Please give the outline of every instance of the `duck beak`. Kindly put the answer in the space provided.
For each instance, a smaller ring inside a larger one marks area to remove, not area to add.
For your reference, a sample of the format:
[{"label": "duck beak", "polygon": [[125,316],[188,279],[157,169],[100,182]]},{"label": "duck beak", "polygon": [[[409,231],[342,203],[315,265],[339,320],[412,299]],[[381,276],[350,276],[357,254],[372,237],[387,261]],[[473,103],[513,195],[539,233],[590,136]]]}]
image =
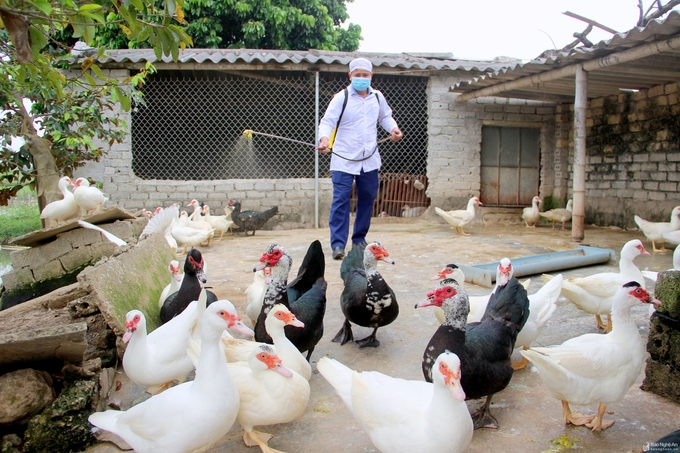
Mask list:
[{"label": "duck beak", "polygon": [[448,387],[453,397],[457,400],[461,402],[465,402],[466,396],[464,390],[463,390],[459,380],[452,380]]},{"label": "duck beak", "polygon": [[301,321],[297,319],[295,319],[285,324],[288,325],[300,328],[304,328],[305,326],[305,324]]},{"label": "duck beak", "polygon": [[196,272],[196,275],[200,282],[204,284],[207,283],[207,277],[203,270],[199,268],[198,268]]},{"label": "duck beak", "polygon": [[465,402],[466,396],[461,384],[460,379],[460,371],[457,373],[451,373],[445,380],[447,386],[453,397],[460,402]]},{"label": "duck beak", "polygon": [[383,261],[390,264],[395,264],[394,260],[386,256],[384,256],[380,259]]},{"label": "duck beak", "polygon": [[124,334],[122,338],[123,343],[128,343],[131,339],[134,333],[134,329],[130,328],[128,328]]},{"label": "duck beak", "polygon": [[427,307],[436,305],[435,303],[435,299],[433,298],[429,298],[424,300],[417,303],[414,307],[415,309]]},{"label": "duck beak", "polygon": [[284,366],[283,366],[281,362],[279,362],[272,368],[270,368],[274,371],[275,371],[285,377],[289,378],[293,376],[293,372],[289,369]]},{"label": "duck beak", "polygon": [[253,272],[256,272],[260,270],[264,270],[269,265],[265,262],[261,262],[255,266],[253,270]]},{"label": "duck beak", "polygon": [[439,271],[437,275],[431,278],[432,281],[434,281],[446,278],[447,273],[445,269],[440,271]]},{"label": "duck beak", "polygon": [[254,331],[246,326],[245,325],[241,320],[237,320],[231,328],[237,332],[247,336],[249,337],[253,337],[254,335]]}]

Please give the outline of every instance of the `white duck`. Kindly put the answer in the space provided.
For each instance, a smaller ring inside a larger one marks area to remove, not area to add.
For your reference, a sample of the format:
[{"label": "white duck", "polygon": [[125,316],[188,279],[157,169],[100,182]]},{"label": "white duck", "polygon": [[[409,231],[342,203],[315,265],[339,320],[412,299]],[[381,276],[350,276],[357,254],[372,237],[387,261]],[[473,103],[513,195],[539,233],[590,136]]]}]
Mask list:
[{"label": "white duck", "polygon": [[[627,242],[621,249],[619,264],[619,272],[604,272],[582,277],[574,277],[563,280],[561,294],[582,310],[595,315],[598,328],[603,328],[605,333],[611,331],[611,321],[605,326],[602,322],[601,315],[610,314],[614,295],[623,284],[630,281],[637,281],[645,288],[644,276],[633,262],[634,258],[640,255],[649,255],[641,241],[636,239]],[[547,281],[554,277],[544,274],[542,278]]]},{"label": "white duck", "polygon": [[168,266],[168,270],[171,275],[171,280],[169,284],[163,289],[161,294],[159,298],[159,308],[161,308],[166,298],[171,294],[179,290],[183,278],[183,274],[181,272],[180,263],[176,260],[172,260]]},{"label": "white duck", "polygon": [[[535,293],[528,296],[530,304],[529,317],[519,333],[515,342],[515,349],[521,349],[526,350],[530,349],[532,343],[538,338],[544,327],[555,311],[557,307],[557,301],[561,293],[561,289],[563,277],[560,273],[554,278],[546,283]],[[528,362],[523,356],[521,362],[512,362],[513,370],[519,370],[525,368]]]},{"label": "white duck", "polygon": [[221,240],[225,232],[233,225],[233,221],[227,219],[228,215],[220,216],[212,216],[210,213],[210,209],[208,205],[204,205],[202,209],[203,214],[205,221],[209,223],[213,227],[216,232],[220,232],[220,236],[219,240]]},{"label": "white duck", "polygon": [[229,363],[228,368],[236,384],[240,397],[240,406],[236,420],[245,431],[243,437],[244,443],[248,446],[258,445],[264,453],[282,453],[268,447],[267,443],[272,436],[266,433],[255,431],[253,427],[291,422],[302,416],[308,404],[310,396],[310,389],[309,382],[297,373],[282,365],[282,361],[276,354],[273,347],[267,344],[260,344],[257,348],[253,349],[247,362]]},{"label": "white duck", "polygon": [[[480,321],[485,311],[490,297],[495,291],[498,286],[504,286],[512,278],[514,271],[511,260],[507,258],[503,258],[497,267],[496,278],[496,285],[489,295],[475,296],[469,296],[470,311],[467,318],[467,323],[476,322]],[[465,280],[464,272],[456,264],[449,264],[430,280],[451,278],[455,279],[462,287]],[[440,307],[435,307],[435,315],[441,324],[445,319],[444,310]],[[529,286],[531,280],[527,280],[521,284],[526,288]]]},{"label": "white duck", "polygon": [[561,231],[565,229],[565,223],[571,220],[573,207],[573,200],[569,199],[567,203],[566,208],[558,208],[539,213],[541,216],[546,218],[552,222],[552,228],[555,229],[555,223],[561,223],[562,225]]},{"label": "white duck", "polygon": [[[265,327],[272,340],[278,355],[283,361],[284,365],[302,376],[307,380],[311,379],[312,370],[308,361],[285,335],[284,327],[288,325],[301,328],[304,328],[304,323],[298,320],[288,308],[281,304],[276,304],[271,309],[267,315],[265,321]],[[224,352],[228,362],[248,361],[248,358],[253,350],[264,343],[239,339],[223,337]]]},{"label": "white duck", "polygon": [[[126,331],[122,339],[124,343],[129,343],[123,357],[123,367],[127,376],[139,385],[154,387],[152,393],[165,389],[174,381],[183,382],[189,373],[194,369],[194,365],[186,352],[189,340],[193,337],[197,338],[200,334],[200,327],[199,322],[206,306],[206,291],[202,290],[198,301],[192,301],[185,310],[147,335],[145,316],[140,310],[132,310],[126,314]],[[229,327],[244,334],[252,336],[254,332],[244,325],[238,315],[230,315]]]},{"label": "white duck", "polygon": [[179,211],[179,205],[174,204],[166,208],[157,208],[154,215],[150,219],[139,237],[143,238],[154,233],[159,233],[163,234],[174,253],[176,253],[178,248],[178,243],[172,234],[172,225],[178,221]]},{"label": "white duck", "polygon": [[534,196],[532,200],[532,205],[523,209],[522,218],[524,220],[527,227],[536,227],[537,222],[540,218],[539,204],[541,200],[539,196]]},{"label": "white duck", "polygon": [[248,304],[246,308],[246,314],[250,319],[253,326],[254,327],[261,310],[265,295],[269,285],[269,280],[271,273],[271,267],[265,267],[264,269],[254,272],[253,282],[248,286],[244,292],[246,296]]},{"label": "white duck", "polygon": [[63,199],[54,201],[46,205],[41,212],[40,217],[42,219],[53,221],[57,225],[78,215],[80,209],[75,200],[73,193],[68,190],[68,186],[73,184],[68,176],[64,176],[58,181],[58,186],[63,196]]},{"label": "white duck", "polygon": [[230,301],[223,300],[215,302],[205,309],[201,323],[201,334],[203,353],[196,370],[196,378],[192,381],[181,384],[136,405],[125,411],[109,411],[92,413],[88,420],[97,427],[112,432],[126,441],[136,452],[143,453],[165,452],[170,453],[203,452],[227,434],[237,417],[240,403],[238,390],[224,360],[218,345],[221,333],[233,323],[236,312]]},{"label": "white duck", "polygon": [[478,197],[472,197],[468,202],[466,210],[459,210],[445,211],[435,206],[435,212],[439,215],[456,230],[457,233],[464,235],[470,235],[464,232],[464,227],[474,219],[476,214],[475,209],[477,205],[482,205]]},{"label": "white duck", "polygon": [[433,383],[395,378],[376,372],[357,372],[337,361],[326,357],[320,359],[317,366],[320,373],[334,388],[354,417],[377,449],[384,453],[438,453],[442,452],[457,453],[464,451],[470,442],[473,434],[473,423],[465,402],[465,394],[460,383],[461,369],[459,357],[452,353],[446,352],[438,356],[433,368]]},{"label": "white duck", "polygon": [[195,247],[207,241],[214,232],[210,231],[194,228],[189,225],[186,212],[182,211],[179,220],[174,222],[171,227],[171,233],[174,239],[177,241],[178,245],[183,247],[182,253],[185,254],[188,247]]},{"label": "white duck", "polygon": [[88,215],[96,213],[103,204],[108,200],[98,188],[94,187],[90,187],[89,181],[85,178],[78,178],[75,182],[74,194],[75,200],[79,207],[80,207],[81,215]]},{"label": "white duck", "polygon": [[[673,208],[670,218],[670,222],[651,222],[641,218],[635,214],[634,218],[635,222],[646,237],[646,238],[652,242],[654,252],[664,252],[668,250],[665,247],[665,240],[664,233],[669,233],[675,231],[680,230],[680,205]],[[657,248],[656,242],[661,242],[661,248]]]},{"label": "white duck", "polygon": [[200,204],[196,199],[192,199],[188,205],[188,207],[194,207],[194,211],[188,218],[188,225],[194,228],[203,230],[210,231],[210,234],[207,241],[207,246],[209,246],[211,240],[214,236],[215,228],[211,224],[204,220],[202,214],[203,210]]},{"label": "white duck", "polygon": [[[630,313],[631,307],[641,303],[661,305],[659,301],[652,298],[649,293],[636,282],[632,281],[621,286],[614,297],[611,314],[613,325],[611,332],[605,335],[595,334],[586,334],[568,340],[560,345],[534,348],[521,353],[535,365],[543,382],[550,390],[553,396],[562,401],[564,422],[576,425],[584,425],[597,432],[612,425],[615,421],[602,421],[607,405],[620,400],[634,383],[639,375],[646,356],[645,344]],[[569,404],[587,405],[599,403],[597,415],[585,416],[571,412]]]}]

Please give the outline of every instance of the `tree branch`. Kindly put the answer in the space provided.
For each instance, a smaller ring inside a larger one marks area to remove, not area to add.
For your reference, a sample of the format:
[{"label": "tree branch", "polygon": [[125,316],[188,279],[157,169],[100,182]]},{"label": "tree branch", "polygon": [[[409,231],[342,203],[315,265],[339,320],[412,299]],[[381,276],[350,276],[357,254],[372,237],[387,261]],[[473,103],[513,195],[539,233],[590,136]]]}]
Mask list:
[{"label": "tree branch", "polygon": [[656,0],[657,11],[650,13],[649,12],[652,8],[651,6],[648,12],[643,19],[643,22],[641,26],[645,26],[651,21],[655,19],[663,16],[674,8],[675,6],[680,5],[680,0],[673,0],[669,1],[666,5],[661,6],[660,0]]}]

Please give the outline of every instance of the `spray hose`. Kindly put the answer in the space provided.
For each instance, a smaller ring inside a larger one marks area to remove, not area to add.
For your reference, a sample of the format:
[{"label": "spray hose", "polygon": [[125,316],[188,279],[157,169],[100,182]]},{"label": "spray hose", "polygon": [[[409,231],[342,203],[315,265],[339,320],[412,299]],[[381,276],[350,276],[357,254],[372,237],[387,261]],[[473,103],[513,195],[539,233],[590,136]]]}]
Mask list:
[{"label": "spray hose", "polygon": [[[294,139],[290,138],[246,129],[242,134],[244,136],[250,140],[253,135],[260,135],[264,136],[283,140],[298,143],[304,145],[310,146],[316,149],[318,148],[315,144]],[[338,157],[348,161],[357,162],[361,162],[366,160],[373,156],[378,149],[377,145],[386,141],[392,137],[388,136],[378,140],[376,146],[373,151],[369,156],[359,159],[353,159],[347,158],[331,150],[330,152]]]}]

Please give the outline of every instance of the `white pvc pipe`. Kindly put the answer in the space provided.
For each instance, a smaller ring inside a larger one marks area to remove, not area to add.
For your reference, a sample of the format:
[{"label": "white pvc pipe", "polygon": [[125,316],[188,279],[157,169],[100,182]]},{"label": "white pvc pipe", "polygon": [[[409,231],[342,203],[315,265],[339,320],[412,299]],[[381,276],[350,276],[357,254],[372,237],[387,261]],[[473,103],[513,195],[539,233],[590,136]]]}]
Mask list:
[{"label": "white pvc pipe", "polygon": [[585,203],[585,172],[586,150],[586,113],[588,100],[587,99],[587,74],[582,65],[577,65],[575,83],[576,87],[575,92],[574,115],[573,125],[574,135],[574,162],[572,174],[573,186],[572,240],[579,242],[585,238],[584,237]]}]

